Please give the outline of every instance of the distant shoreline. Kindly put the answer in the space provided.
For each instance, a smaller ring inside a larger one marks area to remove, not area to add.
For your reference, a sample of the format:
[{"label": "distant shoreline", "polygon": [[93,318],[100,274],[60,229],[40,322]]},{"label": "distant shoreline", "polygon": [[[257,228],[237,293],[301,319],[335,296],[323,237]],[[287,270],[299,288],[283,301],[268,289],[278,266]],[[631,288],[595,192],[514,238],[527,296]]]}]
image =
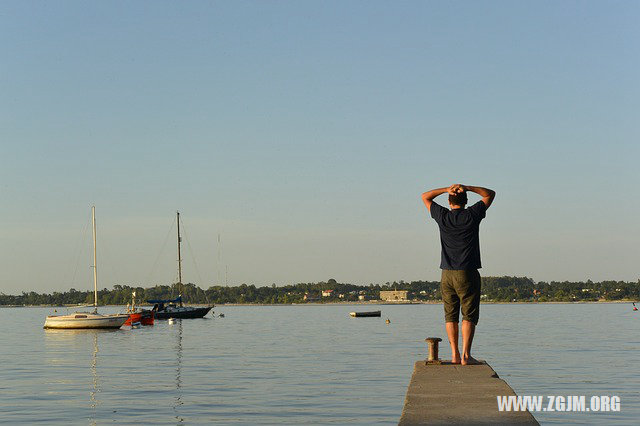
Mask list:
[{"label": "distant shoreline", "polygon": [[[374,306],[385,305],[389,306],[410,305],[441,305],[443,301],[416,301],[398,302],[376,301],[369,301],[365,302],[334,302],[318,303],[314,302],[304,303],[291,303],[287,304],[283,303],[234,303],[214,304],[215,307],[228,306],[318,306],[335,305],[358,306]],[[544,302],[530,301],[507,302],[493,301],[484,301],[480,303],[484,305],[535,304],[616,304],[638,302],[634,298],[627,300],[586,301],[548,301]],[[86,308],[86,305],[79,306],[77,305],[0,305],[0,308]],[[188,306],[211,306],[207,304],[184,304]],[[108,307],[124,307],[128,305],[100,305]]]}]

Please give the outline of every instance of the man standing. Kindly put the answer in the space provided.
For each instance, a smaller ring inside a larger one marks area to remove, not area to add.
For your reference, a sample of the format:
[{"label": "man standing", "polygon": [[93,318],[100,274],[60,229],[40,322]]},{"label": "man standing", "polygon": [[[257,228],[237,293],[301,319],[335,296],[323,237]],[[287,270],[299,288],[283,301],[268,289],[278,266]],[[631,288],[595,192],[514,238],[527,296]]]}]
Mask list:
[{"label": "man standing", "polygon": [[[465,365],[478,363],[471,355],[471,347],[475,330],[479,317],[479,310],[481,287],[481,280],[478,270],[481,266],[479,240],[479,225],[495,196],[495,192],[487,188],[455,184],[448,187],[431,190],[422,194],[422,198],[432,217],[439,225],[441,244],[441,290],[445,314],[446,329],[452,352],[452,363]],[[432,200],[443,193],[449,193],[449,211]],[[460,309],[463,315],[462,330],[463,349],[461,358],[458,348],[458,330]],[[466,209],[468,191],[480,194],[483,199]]]}]

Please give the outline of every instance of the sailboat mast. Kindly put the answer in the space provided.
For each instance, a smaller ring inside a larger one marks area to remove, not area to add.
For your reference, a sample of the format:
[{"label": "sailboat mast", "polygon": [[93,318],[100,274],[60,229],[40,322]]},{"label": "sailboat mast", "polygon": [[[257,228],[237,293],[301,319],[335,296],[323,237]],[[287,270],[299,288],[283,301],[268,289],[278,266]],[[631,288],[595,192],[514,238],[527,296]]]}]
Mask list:
[{"label": "sailboat mast", "polygon": [[[182,289],[182,281],[181,258],[181,246],[180,223],[180,215],[178,210],[177,215],[177,238],[178,260],[178,286],[179,294],[181,297]],[[182,300],[180,300],[180,306],[182,306]]]},{"label": "sailboat mast", "polygon": [[93,251],[94,263],[93,267],[94,283],[94,306],[97,310],[98,301],[97,303],[97,254],[96,231],[95,208],[95,206],[92,206],[92,214],[93,236]]},{"label": "sailboat mast", "polygon": [[217,263],[217,285],[221,285],[221,238],[220,233],[218,233],[217,240],[218,244]]}]

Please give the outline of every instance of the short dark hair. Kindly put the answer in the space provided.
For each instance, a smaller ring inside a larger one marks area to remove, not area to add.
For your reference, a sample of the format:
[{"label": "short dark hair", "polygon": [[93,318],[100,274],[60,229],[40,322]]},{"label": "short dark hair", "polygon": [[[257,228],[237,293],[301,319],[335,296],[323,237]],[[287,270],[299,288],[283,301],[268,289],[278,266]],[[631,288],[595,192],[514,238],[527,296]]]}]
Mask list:
[{"label": "short dark hair", "polygon": [[466,205],[468,200],[466,192],[462,192],[454,195],[449,194],[449,202],[451,205],[462,206]]}]

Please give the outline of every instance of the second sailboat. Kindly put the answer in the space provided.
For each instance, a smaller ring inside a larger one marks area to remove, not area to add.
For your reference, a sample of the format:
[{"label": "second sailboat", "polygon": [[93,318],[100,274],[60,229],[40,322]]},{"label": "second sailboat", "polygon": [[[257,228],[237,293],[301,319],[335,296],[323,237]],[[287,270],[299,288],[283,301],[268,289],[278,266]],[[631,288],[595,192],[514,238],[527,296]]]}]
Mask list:
[{"label": "second sailboat", "polygon": [[214,306],[198,307],[184,306],[182,300],[182,289],[181,246],[180,223],[180,213],[177,211],[177,241],[178,263],[178,284],[179,295],[176,299],[162,300],[148,300],[147,302],[154,305],[155,319],[186,318],[203,318]]}]

